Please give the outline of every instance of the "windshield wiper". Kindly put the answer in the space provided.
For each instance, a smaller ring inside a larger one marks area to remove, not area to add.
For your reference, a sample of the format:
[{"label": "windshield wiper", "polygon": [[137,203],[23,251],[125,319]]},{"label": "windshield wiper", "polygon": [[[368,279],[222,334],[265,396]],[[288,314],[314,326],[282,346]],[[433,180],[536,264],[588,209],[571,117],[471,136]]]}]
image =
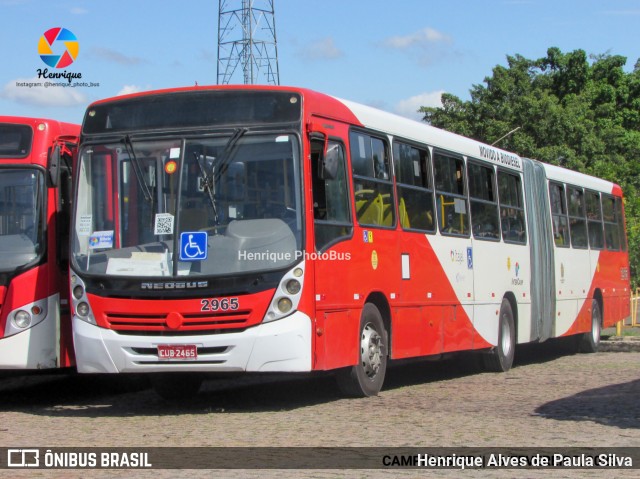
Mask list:
[{"label": "windshield wiper", "polygon": [[228,141],[221,155],[218,159],[217,164],[217,171],[215,171],[215,177],[214,181],[217,181],[226,171],[230,162],[233,157],[232,153],[237,143],[240,139],[248,130],[247,128],[237,128],[234,133]]},{"label": "windshield wiper", "polygon": [[215,226],[219,225],[219,218],[216,205],[215,194],[215,185],[227,169],[230,162],[233,156],[232,154],[235,146],[240,139],[248,130],[245,128],[237,128],[232,136],[227,142],[222,153],[212,168],[211,175],[207,174],[203,161],[205,157],[194,151],[194,156],[198,164],[203,180],[203,186],[207,193],[213,209]]},{"label": "windshield wiper", "polygon": [[217,226],[219,222],[218,214],[215,201],[214,188],[214,184],[213,177],[208,175],[202,160],[204,157],[204,155],[200,155],[194,151],[194,156],[198,165],[203,178],[203,183],[205,191],[207,191],[212,207],[214,215],[215,226]]},{"label": "windshield wiper", "polygon": [[130,136],[126,135],[122,141],[126,148],[131,160],[132,167],[144,197],[147,202],[152,202],[152,196],[149,187],[146,182],[139,162],[135,154],[133,145]]}]

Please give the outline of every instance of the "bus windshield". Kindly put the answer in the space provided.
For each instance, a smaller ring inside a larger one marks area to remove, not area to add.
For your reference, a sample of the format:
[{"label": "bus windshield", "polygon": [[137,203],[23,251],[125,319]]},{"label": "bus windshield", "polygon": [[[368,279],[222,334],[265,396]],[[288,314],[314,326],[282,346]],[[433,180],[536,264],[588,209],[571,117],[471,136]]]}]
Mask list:
[{"label": "bus windshield", "polygon": [[77,269],[91,274],[115,276],[216,276],[284,268],[299,259],[302,239],[300,149],[297,137],[289,134],[249,134],[242,128],[226,136],[191,138],[136,139],[126,136],[119,141],[88,145],[80,152],[75,223],[73,230],[72,255]]},{"label": "bus windshield", "polygon": [[29,153],[31,148],[33,132],[30,126],[24,125],[0,123],[0,158],[25,158]]},{"label": "bus windshield", "polygon": [[43,232],[42,209],[44,190],[44,175],[40,170],[33,168],[1,168],[0,173],[0,252],[0,272],[9,272],[35,261],[44,251],[44,237]]}]

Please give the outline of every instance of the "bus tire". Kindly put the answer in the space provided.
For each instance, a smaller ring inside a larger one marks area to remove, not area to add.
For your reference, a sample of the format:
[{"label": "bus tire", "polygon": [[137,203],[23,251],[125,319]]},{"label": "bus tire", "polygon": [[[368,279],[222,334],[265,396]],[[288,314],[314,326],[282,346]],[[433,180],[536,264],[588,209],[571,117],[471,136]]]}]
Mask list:
[{"label": "bus tire", "polygon": [[337,371],[336,378],[339,388],[343,394],[352,397],[368,397],[377,395],[383,384],[387,366],[388,344],[388,335],[378,309],[373,303],[366,303],[361,314],[359,333],[359,360],[357,365]]},{"label": "bus tire", "polygon": [[158,395],[164,399],[171,402],[190,399],[197,395],[201,387],[203,379],[201,374],[195,373],[181,373],[160,373],[151,375],[151,383],[153,388]]},{"label": "bus tire", "polygon": [[490,372],[506,372],[511,368],[514,359],[516,338],[515,335],[515,325],[513,313],[511,305],[507,299],[503,299],[500,310],[499,326],[498,333],[498,342],[496,346],[490,350],[490,352],[482,356],[484,369]]},{"label": "bus tire", "polygon": [[600,343],[602,316],[598,300],[592,299],[591,316],[591,331],[580,335],[579,338],[578,348],[579,352],[588,353],[593,353],[597,352]]}]

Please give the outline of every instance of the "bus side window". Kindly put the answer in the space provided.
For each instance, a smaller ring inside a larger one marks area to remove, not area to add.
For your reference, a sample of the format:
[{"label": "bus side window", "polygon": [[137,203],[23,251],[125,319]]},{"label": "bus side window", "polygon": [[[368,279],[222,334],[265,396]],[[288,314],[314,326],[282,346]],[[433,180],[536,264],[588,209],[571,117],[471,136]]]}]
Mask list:
[{"label": "bus side window", "polygon": [[588,248],[587,230],[585,215],[585,207],[583,191],[575,187],[567,187],[568,199],[568,207],[570,234],[572,247],[577,248]]},{"label": "bus side window", "polygon": [[626,229],[624,220],[623,209],[623,203],[622,198],[616,197],[616,215],[618,223],[619,236],[620,240],[620,249],[623,251],[627,251],[626,234]]},{"label": "bus side window", "polygon": [[319,251],[343,237],[352,236],[352,226],[348,192],[344,148],[342,144],[334,141],[328,141],[326,152],[324,150],[324,141],[311,141],[311,150],[313,202],[316,249]]},{"label": "bus side window", "polygon": [[467,200],[464,185],[464,163],[462,159],[449,156],[439,153],[434,153],[434,167],[438,221],[440,232],[447,235],[469,236],[469,224]]},{"label": "bus side window", "polygon": [[500,169],[498,171],[498,185],[502,234],[503,240],[510,243],[526,244],[527,239],[522,188],[522,183],[519,175],[506,172]]},{"label": "bus side window", "polygon": [[606,249],[610,251],[616,251],[620,250],[620,241],[616,206],[616,198],[609,195],[602,195],[602,202]]},{"label": "bus side window", "polygon": [[413,230],[435,232],[433,192],[430,174],[430,159],[428,151],[424,150],[399,142],[394,142],[393,149],[393,154],[396,174],[399,216],[399,222],[404,230]]},{"label": "bus side window", "polygon": [[585,195],[586,197],[586,209],[588,225],[588,234],[589,244],[592,249],[604,249],[604,238],[602,218],[602,213],[599,193],[595,192],[587,191]]},{"label": "bus side window", "polygon": [[568,225],[564,185],[550,182],[549,189],[554,239],[555,245],[561,247],[569,247]]},{"label": "bus side window", "polygon": [[488,240],[499,240],[499,236],[500,230],[497,197],[494,183],[495,177],[493,167],[469,162],[468,167],[469,192],[470,196],[472,227],[474,238]]},{"label": "bus side window", "polygon": [[395,226],[395,205],[393,193],[393,185],[391,177],[390,157],[387,144],[383,139],[376,138],[362,132],[352,131],[350,135],[350,148],[354,186],[354,192],[356,208],[356,217],[360,225],[367,226],[390,227]]}]

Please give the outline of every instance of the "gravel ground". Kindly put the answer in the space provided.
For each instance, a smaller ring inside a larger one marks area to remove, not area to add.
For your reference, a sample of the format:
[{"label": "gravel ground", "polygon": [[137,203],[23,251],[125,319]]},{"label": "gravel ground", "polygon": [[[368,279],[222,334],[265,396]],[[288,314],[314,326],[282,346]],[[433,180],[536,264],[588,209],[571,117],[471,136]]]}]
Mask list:
[{"label": "gravel ground", "polygon": [[[640,352],[604,352],[586,355],[565,355],[561,344],[518,347],[514,369],[504,374],[477,373],[468,358],[435,362],[413,362],[389,367],[384,389],[377,398],[349,399],[341,398],[331,376],[293,377],[272,376],[206,380],[200,395],[179,405],[165,402],[150,389],[146,376],[0,375],[0,447],[251,447],[298,447],[309,446],[358,447],[541,447],[640,447]],[[157,479],[173,477],[321,478],[406,477],[639,477],[637,470],[437,470],[242,470],[183,470],[121,471],[37,470],[33,471],[0,470],[0,477],[147,477]]]}]

